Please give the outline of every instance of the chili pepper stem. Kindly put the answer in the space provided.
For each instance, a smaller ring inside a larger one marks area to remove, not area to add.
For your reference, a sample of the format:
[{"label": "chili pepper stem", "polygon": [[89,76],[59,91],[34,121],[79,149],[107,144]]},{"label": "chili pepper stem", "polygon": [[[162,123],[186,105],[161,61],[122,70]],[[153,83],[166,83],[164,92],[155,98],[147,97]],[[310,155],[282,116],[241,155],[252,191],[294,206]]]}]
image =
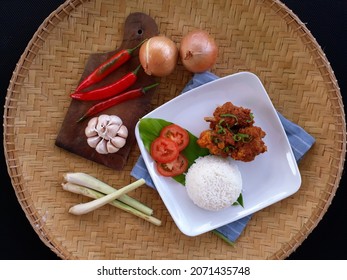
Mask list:
[{"label": "chili pepper stem", "polygon": [[149,39],[147,38],[145,39],[139,43],[139,44],[134,47],[130,49],[128,49],[128,53],[130,54],[136,50],[138,48],[146,41]]},{"label": "chili pepper stem", "polygon": [[141,66],[141,65],[142,64],[138,65],[136,69],[132,72],[134,75],[138,75],[137,74]]},{"label": "chili pepper stem", "polygon": [[142,92],[146,92],[151,89],[157,86],[158,85],[160,84],[158,83],[154,83],[156,84],[153,84],[143,88],[142,91]]},{"label": "chili pepper stem", "polygon": [[159,83],[155,83],[153,84],[145,87],[139,88],[125,92],[119,95],[112,97],[93,106],[79,119],[75,122],[79,123],[89,117],[98,113],[101,111],[120,103],[126,100],[135,98],[140,96],[149,90],[159,85]]},{"label": "chili pepper stem", "polygon": [[77,123],[81,122],[87,118],[87,114],[84,114],[81,118],[76,121]]}]

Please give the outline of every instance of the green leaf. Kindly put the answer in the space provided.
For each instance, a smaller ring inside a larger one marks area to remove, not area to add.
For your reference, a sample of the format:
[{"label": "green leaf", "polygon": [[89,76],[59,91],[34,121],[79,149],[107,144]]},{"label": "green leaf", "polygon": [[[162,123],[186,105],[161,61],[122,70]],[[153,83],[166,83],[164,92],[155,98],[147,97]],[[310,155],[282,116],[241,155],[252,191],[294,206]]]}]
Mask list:
[{"label": "green leaf", "polygon": [[226,242],[230,245],[233,246],[236,244],[230,240],[224,235],[218,231],[216,230],[212,230],[213,233]]},{"label": "green leaf", "polygon": [[244,205],[242,193],[241,193],[236,201],[236,202],[233,203],[234,206],[240,205],[241,206],[244,208]]},{"label": "green leaf", "polygon": [[[150,152],[150,147],[152,142],[160,135],[160,131],[166,126],[172,123],[162,119],[154,118],[142,118],[139,123],[139,133],[145,147],[148,152]],[[187,130],[189,135],[190,139],[188,146],[181,153],[187,158],[188,162],[188,168],[192,165],[197,158],[208,155],[209,153],[208,149],[200,147],[197,143],[198,138]],[[185,174],[181,174],[181,175],[173,177],[175,180],[185,186]]]}]

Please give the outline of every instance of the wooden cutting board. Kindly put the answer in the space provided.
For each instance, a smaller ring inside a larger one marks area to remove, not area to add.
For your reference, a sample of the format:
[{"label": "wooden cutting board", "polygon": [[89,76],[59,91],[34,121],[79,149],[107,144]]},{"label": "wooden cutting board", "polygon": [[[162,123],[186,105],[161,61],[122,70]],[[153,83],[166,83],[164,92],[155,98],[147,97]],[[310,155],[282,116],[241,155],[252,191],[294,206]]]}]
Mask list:
[{"label": "wooden cutting board", "polygon": [[[134,128],[139,119],[150,111],[151,97],[154,92],[155,88],[146,92],[145,96],[119,104],[100,113],[101,114],[118,115],[123,121],[124,125],[128,128],[129,134],[127,140],[126,145],[116,153],[110,154],[99,154],[95,149],[90,147],[87,143],[87,138],[84,132],[90,118],[78,123],[76,121],[92,106],[99,101],[89,101],[71,100],[71,102],[55,142],[56,146],[60,147],[70,152],[83,157],[89,160],[99,163],[116,170],[122,170],[126,163],[131,149],[136,141]],[[80,82],[100,64],[112,55],[120,50],[134,47],[145,39],[158,35],[158,28],[154,20],[146,14],[140,13],[132,13],[126,19],[124,27],[124,33],[122,42],[118,49],[107,53],[98,53],[90,55],[87,62],[83,73],[81,77]],[[99,83],[95,88],[115,81],[129,72],[133,71],[140,64],[137,49],[131,59]],[[138,75],[138,79],[134,85],[129,89],[150,85],[156,82],[154,77],[148,75],[141,69]]]}]

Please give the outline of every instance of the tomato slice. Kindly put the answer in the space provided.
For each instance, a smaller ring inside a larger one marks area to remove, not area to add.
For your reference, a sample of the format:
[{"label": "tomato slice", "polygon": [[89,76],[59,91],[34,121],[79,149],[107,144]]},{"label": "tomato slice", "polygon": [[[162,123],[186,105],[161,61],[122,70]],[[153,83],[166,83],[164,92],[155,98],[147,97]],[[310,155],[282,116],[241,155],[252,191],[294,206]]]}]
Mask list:
[{"label": "tomato slice", "polygon": [[171,162],[167,163],[161,163],[157,162],[157,169],[159,173],[163,176],[168,177],[173,177],[182,174],[187,170],[188,166],[188,161],[185,156],[184,156],[180,153],[176,159]]},{"label": "tomato slice", "polygon": [[179,150],[177,144],[173,141],[167,138],[161,137],[157,137],[151,144],[150,153],[153,159],[158,162],[161,163],[167,163],[172,161],[177,158],[179,154]]},{"label": "tomato slice", "polygon": [[189,135],[187,131],[178,125],[174,124],[170,124],[162,129],[159,136],[164,137],[170,139],[176,143],[178,145],[179,151],[181,151],[185,149],[189,143]]}]

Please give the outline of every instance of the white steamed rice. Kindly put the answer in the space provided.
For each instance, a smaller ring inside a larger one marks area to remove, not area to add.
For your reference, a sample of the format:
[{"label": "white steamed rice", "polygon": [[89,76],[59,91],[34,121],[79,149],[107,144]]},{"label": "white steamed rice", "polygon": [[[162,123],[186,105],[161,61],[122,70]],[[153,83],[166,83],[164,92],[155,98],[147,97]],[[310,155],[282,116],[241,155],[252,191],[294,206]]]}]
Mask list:
[{"label": "white steamed rice", "polygon": [[242,190],[242,179],[241,174],[236,164],[232,160],[219,157],[217,156],[209,155],[207,156],[198,158],[195,162],[189,169],[186,175],[186,186],[188,195],[193,202],[198,206],[204,209],[212,211],[217,211],[230,206],[237,200]]}]

